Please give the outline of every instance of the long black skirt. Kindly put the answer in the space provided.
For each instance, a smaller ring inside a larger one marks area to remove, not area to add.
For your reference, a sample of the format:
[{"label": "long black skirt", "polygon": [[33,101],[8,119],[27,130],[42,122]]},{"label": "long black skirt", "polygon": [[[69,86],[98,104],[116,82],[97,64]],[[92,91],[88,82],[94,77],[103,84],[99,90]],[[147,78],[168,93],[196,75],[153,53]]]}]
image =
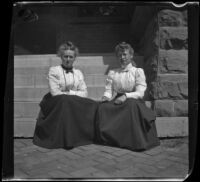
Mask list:
[{"label": "long black skirt", "polygon": [[61,95],[53,96],[49,93],[45,95],[40,103],[40,108],[41,108],[36,124],[33,141],[34,144],[41,147],[53,149],[58,148],[64,148],[69,149],[78,146],[90,144],[94,142],[95,130],[94,126],[95,117],[98,105],[98,103],[90,99],[72,95]]},{"label": "long black skirt", "polygon": [[119,105],[114,104],[114,100],[110,102],[106,102],[99,105],[97,115],[96,123],[97,133],[96,131],[97,142],[106,145],[129,149],[135,151],[139,151],[146,150],[159,145],[160,143],[159,139],[157,136],[157,132],[155,122],[156,117],[154,111],[147,107],[144,101],[128,98],[123,104]]}]

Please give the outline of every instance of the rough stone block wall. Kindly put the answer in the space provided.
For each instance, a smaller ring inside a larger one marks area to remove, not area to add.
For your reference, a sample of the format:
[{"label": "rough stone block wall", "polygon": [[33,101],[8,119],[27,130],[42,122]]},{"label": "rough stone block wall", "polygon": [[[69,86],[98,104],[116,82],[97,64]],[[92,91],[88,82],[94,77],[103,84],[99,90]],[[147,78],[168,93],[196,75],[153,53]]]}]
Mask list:
[{"label": "rough stone block wall", "polygon": [[158,74],[155,86],[156,86],[157,91],[154,97],[156,99],[155,104],[155,108],[158,116],[188,116],[188,39],[187,16],[187,10],[182,11],[165,9],[158,12],[159,37],[158,62]]},{"label": "rough stone block wall", "polygon": [[187,10],[182,11],[178,10],[163,9],[158,12],[151,20],[148,25],[144,36],[140,43],[142,48],[141,50],[144,57],[144,67],[147,79],[148,87],[146,99],[154,101],[154,106],[157,116],[162,117],[184,117],[188,116],[188,39],[187,16]]}]

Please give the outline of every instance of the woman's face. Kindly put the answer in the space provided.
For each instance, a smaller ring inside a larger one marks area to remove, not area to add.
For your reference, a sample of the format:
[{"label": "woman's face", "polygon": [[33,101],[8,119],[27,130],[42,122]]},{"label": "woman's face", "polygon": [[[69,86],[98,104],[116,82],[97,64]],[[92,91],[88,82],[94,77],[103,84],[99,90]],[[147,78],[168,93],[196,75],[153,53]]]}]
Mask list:
[{"label": "woman's face", "polygon": [[75,56],[75,52],[72,50],[65,50],[61,56],[62,64],[64,66],[67,68],[71,68],[72,67],[76,57]]},{"label": "woman's face", "polygon": [[130,51],[128,49],[124,49],[126,50],[119,52],[117,56],[120,62],[122,68],[126,67],[128,64],[132,62],[132,57],[133,57],[131,53],[130,55]]}]

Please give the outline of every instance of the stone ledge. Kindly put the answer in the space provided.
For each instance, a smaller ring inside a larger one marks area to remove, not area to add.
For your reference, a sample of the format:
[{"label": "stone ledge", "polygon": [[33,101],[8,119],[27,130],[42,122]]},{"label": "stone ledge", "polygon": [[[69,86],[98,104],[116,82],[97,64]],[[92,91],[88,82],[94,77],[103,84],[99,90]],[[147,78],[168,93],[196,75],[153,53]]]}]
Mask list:
[{"label": "stone ledge", "polygon": [[[188,117],[157,117],[156,121],[156,125],[157,129],[158,137],[177,137],[188,136]],[[34,118],[15,118],[14,121],[14,137],[33,137],[36,121],[36,119]]]}]

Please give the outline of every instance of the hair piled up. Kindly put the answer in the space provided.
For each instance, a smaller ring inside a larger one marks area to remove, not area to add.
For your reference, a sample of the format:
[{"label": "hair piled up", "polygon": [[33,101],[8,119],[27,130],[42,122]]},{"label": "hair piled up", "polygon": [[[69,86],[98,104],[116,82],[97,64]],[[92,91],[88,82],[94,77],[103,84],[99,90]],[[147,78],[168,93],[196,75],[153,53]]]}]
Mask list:
[{"label": "hair piled up", "polygon": [[57,54],[60,58],[61,57],[64,51],[69,50],[71,50],[75,52],[75,56],[77,56],[79,52],[78,48],[70,41],[67,41],[67,42],[60,45],[58,49]]},{"label": "hair piled up", "polygon": [[134,55],[132,54],[134,54],[134,50],[131,45],[125,42],[123,42],[119,43],[115,48],[115,52],[117,56],[119,54],[117,53],[123,52],[125,50],[129,50],[130,54]]}]

